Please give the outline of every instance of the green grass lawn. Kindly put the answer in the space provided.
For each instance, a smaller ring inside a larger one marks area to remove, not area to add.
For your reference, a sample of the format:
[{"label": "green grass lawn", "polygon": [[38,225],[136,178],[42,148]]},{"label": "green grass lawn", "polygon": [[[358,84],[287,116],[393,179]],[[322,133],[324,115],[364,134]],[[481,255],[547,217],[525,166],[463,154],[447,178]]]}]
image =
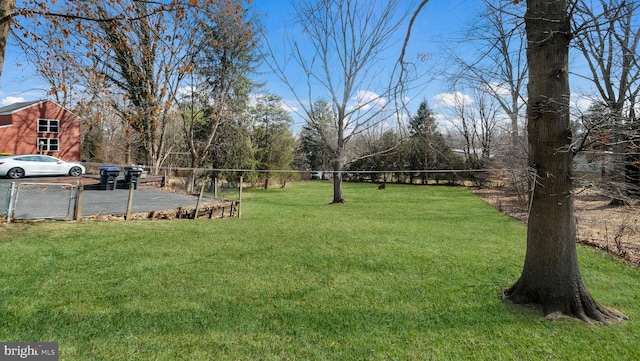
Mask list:
[{"label": "green grass lawn", "polygon": [[501,360],[640,360],[639,270],[598,251],[578,247],[583,279],[596,299],[625,313],[631,320],[609,326],[591,326],[575,321],[546,322],[538,309],[514,306],[500,298],[502,291],[518,279],[524,258],[526,226],[496,211],[464,188],[387,185],[386,191],[369,184],[345,184],[346,205],[330,205],[331,185],[325,181],[290,184],[285,189],[251,190],[243,192],[243,219],[64,223],[56,222],[1,225],[0,233],[0,341],[58,341],[61,360]]}]

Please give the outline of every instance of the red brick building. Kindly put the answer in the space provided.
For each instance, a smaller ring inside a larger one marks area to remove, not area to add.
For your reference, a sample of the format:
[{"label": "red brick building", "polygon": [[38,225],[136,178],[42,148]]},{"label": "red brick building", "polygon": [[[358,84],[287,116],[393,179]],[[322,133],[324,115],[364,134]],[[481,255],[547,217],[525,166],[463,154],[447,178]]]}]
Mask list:
[{"label": "red brick building", "polygon": [[81,161],[81,141],[80,118],[51,100],[40,100],[38,101],[16,103],[0,108],[0,153],[19,154],[45,154],[60,158],[66,161]]}]

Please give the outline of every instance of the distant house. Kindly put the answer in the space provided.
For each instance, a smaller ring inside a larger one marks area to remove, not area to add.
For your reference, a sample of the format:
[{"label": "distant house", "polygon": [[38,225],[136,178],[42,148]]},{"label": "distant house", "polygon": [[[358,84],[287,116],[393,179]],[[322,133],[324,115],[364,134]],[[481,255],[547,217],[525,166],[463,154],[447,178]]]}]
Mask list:
[{"label": "distant house", "polygon": [[81,143],[80,118],[56,103],[49,100],[36,101],[15,103],[4,107],[0,107],[0,153],[17,154],[44,154],[54,156],[67,161],[81,161]]}]

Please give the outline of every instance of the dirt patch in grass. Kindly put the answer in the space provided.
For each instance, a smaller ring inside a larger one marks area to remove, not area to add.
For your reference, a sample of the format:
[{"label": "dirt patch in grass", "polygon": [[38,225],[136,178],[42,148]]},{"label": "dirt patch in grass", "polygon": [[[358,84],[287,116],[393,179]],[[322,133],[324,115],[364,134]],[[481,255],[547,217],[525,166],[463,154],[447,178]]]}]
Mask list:
[{"label": "dirt patch in grass", "polygon": [[[636,264],[640,265],[640,202],[636,201],[629,205],[621,206],[610,206],[611,198],[599,194],[595,189],[578,189],[575,194],[574,198],[575,214],[577,230],[577,241],[611,253]],[[474,193],[500,211],[526,223],[528,215],[526,201],[516,193],[504,187],[496,188],[479,188],[473,189]]]}]

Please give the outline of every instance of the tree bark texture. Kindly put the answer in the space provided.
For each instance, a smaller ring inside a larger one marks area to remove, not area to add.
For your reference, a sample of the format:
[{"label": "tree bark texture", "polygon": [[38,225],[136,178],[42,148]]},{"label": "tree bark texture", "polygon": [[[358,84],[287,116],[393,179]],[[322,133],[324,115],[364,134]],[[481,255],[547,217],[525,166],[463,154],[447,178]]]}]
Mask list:
[{"label": "tree bark texture", "polygon": [[15,6],[15,0],[0,0],[0,77],[1,75],[5,56],[8,37],[11,20],[11,14]]},{"label": "tree bark texture", "polygon": [[343,196],[342,181],[342,172],[344,168],[346,143],[345,136],[345,121],[346,115],[342,106],[338,112],[338,119],[342,119],[338,123],[337,145],[333,161],[333,197],[332,204],[342,204],[346,203]]},{"label": "tree bark texture", "polygon": [[332,204],[342,204],[346,203],[343,196],[342,183],[342,172],[344,167],[342,162],[343,154],[342,148],[339,147],[336,153],[336,157],[333,162],[333,197]]},{"label": "tree bark texture", "polygon": [[528,0],[525,18],[528,44],[527,55],[529,66],[528,103],[527,112],[528,120],[529,166],[533,175],[532,180],[533,193],[527,231],[527,245],[524,265],[521,277],[512,287],[505,291],[505,297],[517,304],[539,304],[547,318],[554,319],[561,315],[579,318],[587,322],[594,320],[604,323],[625,318],[622,314],[599,305],[591,296],[582,281],[577,260],[571,174],[573,154],[570,148],[571,140],[569,109],[568,53],[570,38],[570,25],[566,0]]}]

